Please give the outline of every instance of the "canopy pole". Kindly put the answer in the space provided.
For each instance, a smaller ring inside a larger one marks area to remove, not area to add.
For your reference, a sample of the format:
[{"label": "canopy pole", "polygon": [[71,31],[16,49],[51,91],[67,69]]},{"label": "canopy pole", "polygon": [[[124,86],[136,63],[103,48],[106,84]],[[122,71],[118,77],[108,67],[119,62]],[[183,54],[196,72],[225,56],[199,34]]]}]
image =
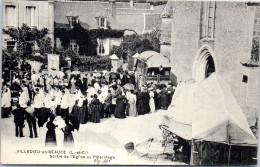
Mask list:
[{"label": "canopy pole", "polygon": [[193,156],[194,150],[194,140],[192,140],[191,143],[191,152],[190,161],[190,165],[191,165],[195,164],[193,163],[194,155]]},{"label": "canopy pole", "polygon": [[200,147],[201,145],[200,149],[201,153],[200,165],[202,165],[203,154],[202,149],[202,141],[200,141]]},{"label": "canopy pole", "polygon": [[230,165],[230,161],[231,153],[231,145],[229,145],[229,149],[228,160],[228,165]]}]

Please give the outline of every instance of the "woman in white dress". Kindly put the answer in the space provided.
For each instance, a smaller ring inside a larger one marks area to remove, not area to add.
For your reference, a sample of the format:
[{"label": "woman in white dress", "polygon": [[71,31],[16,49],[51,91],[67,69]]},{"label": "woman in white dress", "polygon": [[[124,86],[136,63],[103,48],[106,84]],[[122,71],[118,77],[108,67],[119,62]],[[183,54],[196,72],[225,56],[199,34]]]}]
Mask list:
[{"label": "woman in white dress", "polygon": [[137,98],[136,100],[136,95],[132,93],[134,92],[132,90],[131,93],[127,95],[129,106],[129,116],[134,117],[136,117],[138,115],[137,112],[136,106],[136,102]]},{"label": "woman in white dress", "polygon": [[149,93],[150,98],[149,103],[150,108],[150,112],[153,113],[155,112],[155,106],[154,97],[154,93],[151,89]]},{"label": "woman in white dress", "polygon": [[5,86],[4,85],[4,90],[2,94],[2,117],[8,117],[10,115],[11,111],[11,93],[9,88]]}]

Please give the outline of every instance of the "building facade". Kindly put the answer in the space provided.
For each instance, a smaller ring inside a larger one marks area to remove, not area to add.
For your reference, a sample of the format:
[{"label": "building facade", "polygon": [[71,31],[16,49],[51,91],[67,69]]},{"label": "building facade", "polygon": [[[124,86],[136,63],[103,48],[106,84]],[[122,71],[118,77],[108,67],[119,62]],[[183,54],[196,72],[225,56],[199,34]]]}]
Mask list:
[{"label": "building facade", "polygon": [[248,119],[250,125],[254,125],[258,114],[259,76],[258,59],[252,58],[252,51],[254,44],[258,42],[258,58],[259,56],[259,29],[260,31],[259,19],[260,11],[258,3],[233,2],[197,1],[185,2],[168,2],[162,14],[162,38],[161,53],[169,55],[171,61],[173,74],[176,76],[178,81],[183,81],[192,78],[199,82],[208,77],[212,72],[216,72],[224,78],[230,85],[233,93],[243,110]]},{"label": "building facade", "polygon": [[[133,3],[133,1],[127,2],[116,2],[112,0],[108,2],[94,1],[56,1],[54,4],[54,9],[55,13],[54,15],[55,29],[59,29],[62,28],[67,29],[72,28],[74,23],[79,23],[84,29],[89,30],[98,30],[102,29],[107,30],[114,30],[125,31],[121,36],[113,37],[98,38],[96,42],[97,42],[97,55],[101,55],[103,56],[110,55],[111,50],[113,46],[119,46],[123,40],[123,35],[138,34],[142,34],[161,29],[161,21],[160,16],[163,9],[165,5],[152,6],[148,3]],[[77,52],[79,51],[79,46],[76,40],[72,39],[70,46],[71,49]],[[60,48],[64,47],[59,37],[55,37],[56,48]]]},{"label": "building facade", "polygon": [[[50,37],[53,45],[54,37],[54,5],[53,1],[32,1],[18,0],[20,1],[14,0],[4,0],[2,3],[2,28],[4,29],[21,27],[24,23],[25,24],[30,27],[40,29],[47,28],[48,32],[47,37]],[[2,48],[5,49],[15,49],[16,43],[10,36],[6,34],[2,34]]]}]

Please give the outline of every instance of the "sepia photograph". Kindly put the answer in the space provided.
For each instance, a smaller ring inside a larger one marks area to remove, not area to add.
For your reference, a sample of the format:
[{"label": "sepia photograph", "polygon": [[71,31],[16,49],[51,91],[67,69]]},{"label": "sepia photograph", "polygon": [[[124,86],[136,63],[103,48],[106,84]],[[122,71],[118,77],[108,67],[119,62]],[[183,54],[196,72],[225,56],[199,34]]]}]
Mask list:
[{"label": "sepia photograph", "polygon": [[6,165],[150,165],[241,166],[257,165],[258,155],[259,73],[260,1],[154,0],[2,0],[2,17],[1,94],[1,164]]}]

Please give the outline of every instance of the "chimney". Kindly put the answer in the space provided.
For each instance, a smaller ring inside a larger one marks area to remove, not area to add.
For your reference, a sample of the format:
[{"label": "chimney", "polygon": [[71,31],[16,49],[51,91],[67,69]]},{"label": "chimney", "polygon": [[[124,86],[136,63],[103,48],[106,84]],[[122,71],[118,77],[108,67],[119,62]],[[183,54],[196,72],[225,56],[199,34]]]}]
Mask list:
[{"label": "chimney", "polygon": [[130,7],[133,8],[134,7],[134,3],[133,0],[130,0]]}]

